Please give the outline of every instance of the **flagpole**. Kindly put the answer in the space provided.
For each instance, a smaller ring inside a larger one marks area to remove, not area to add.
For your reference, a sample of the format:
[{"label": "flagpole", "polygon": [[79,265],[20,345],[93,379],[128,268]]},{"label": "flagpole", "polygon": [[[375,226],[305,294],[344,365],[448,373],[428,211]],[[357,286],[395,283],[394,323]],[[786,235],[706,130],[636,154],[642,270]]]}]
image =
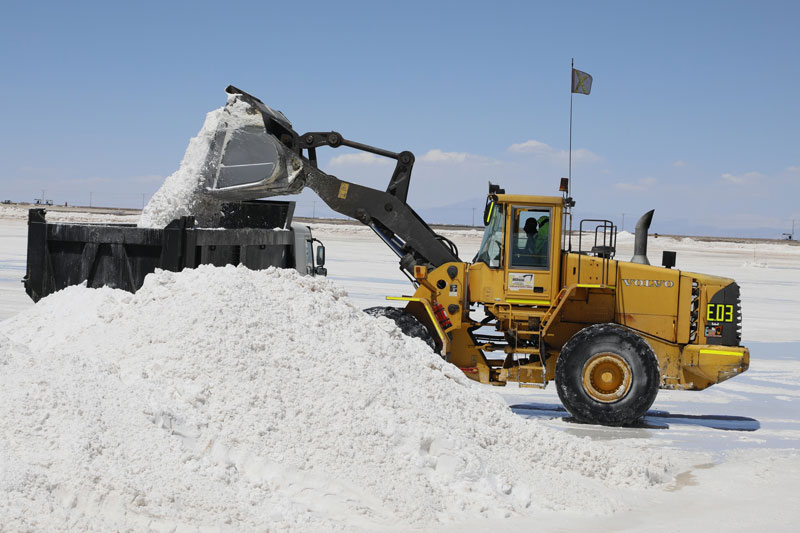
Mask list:
[{"label": "flagpole", "polygon": [[568,189],[567,196],[570,197],[572,196],[571,192],[572,188],[571,169],[572,134],[573,110],[573,91],[572,91],[574,72],[574,57],[571,61],[570,82],[570,118],[569,141],[569,159],[568,182]]}]

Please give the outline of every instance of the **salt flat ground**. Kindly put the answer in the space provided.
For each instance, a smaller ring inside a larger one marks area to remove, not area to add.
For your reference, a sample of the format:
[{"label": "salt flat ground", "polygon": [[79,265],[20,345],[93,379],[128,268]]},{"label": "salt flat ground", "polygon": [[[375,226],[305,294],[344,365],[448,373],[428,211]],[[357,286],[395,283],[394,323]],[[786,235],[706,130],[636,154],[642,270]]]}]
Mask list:
[{"label": "salt flat ground", "polygon": [[[800,513],[796,502],[800,487],[800,336],[800,247],[787,244],[700,242],[690,239],[650,238],[649,256],[652,263],[659,264],[662,250],[677,250],[677,268],[731,277],[741,285],[744,318],[743,343],[751,348],[751,369],[741,376],[701,392],[661,391],[647,416],[637,428],[610,428],[570,423],[552,385],[544,390],[513,386],[486,389],[501,395],[518,416],[537,419],[551,427],[584,438],[613,443],[622,441],[637,446],[685,451],[695,465],[662,490],[643,491],[627,511],[603,518],[571,514],[544,514],[533,519],[494,520],[466,525],[442,526],[439,531],[529,531],[532,527],[552,531],[585,531],[601,529],[613,531],[701,531],[712,527],[742,531],[767,525],[774,531],[796,531]],[[386,305],[385,295],[410,294],[411,286],[399,270],[396,258],[366,227],[313,224],[315,236],[326,243],[329,277],[344,286],[355,303],[363,307]],[[19,213],[5,212],[6,218],[0,218],[0,321],[34,304],[25,295],[20,279],[25,273],[26,223]],[[462,259],[471,260],[480,242],[479,231],[449,231],[444,233],[457,243]],[[628,259],[632,254],[633,236],[623,233],[619,237],[617,258]]]}]

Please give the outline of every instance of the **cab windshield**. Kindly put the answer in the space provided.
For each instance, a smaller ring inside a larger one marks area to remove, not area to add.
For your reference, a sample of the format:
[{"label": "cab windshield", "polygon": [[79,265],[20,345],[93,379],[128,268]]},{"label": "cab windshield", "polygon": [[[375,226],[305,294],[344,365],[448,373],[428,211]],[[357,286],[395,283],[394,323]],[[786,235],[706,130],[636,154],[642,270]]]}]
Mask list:
[{"label": "cab windshield", "polygon": [[486,226],[481,244],[477,254],[473,262],[482,262],[493,268],[499,268],[501,265],[501,260],[503,249],[502,245],[503,239],[503,223],[504,219],[502,207],[498,207],[496,203],[492,208],[489,222]]}]

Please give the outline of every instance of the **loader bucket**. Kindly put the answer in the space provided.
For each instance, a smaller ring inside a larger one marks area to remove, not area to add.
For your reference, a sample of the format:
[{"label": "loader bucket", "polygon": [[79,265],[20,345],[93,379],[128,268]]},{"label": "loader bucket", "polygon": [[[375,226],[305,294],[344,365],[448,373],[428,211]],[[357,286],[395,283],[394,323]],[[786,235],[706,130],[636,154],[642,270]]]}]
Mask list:
[{"label": "loader bucket", "polygon": [[274,136],[266,131],[263,120],[265,110],[275,118],[286,119],[262,104],[260,109],[254,109],[251,103],[235,98],[230,99],[224,110],[230,118],[221,121],[216,131],[204,166],[205,178],[205,192],[218,199],[228,201],[248,200],[266,197],[300,193],[303,187],[303,161],[289,150]]}]

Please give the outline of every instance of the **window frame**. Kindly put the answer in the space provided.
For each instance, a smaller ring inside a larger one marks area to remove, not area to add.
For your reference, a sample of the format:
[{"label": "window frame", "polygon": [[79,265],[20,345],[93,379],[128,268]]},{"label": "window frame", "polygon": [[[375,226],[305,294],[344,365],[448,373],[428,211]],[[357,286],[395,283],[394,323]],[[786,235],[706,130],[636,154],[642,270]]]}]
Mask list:
[{"label": "window frame", "polygon": [[[511,205],[511,212],[508,236],[510,243],[508,250],[508,264],[510,270],[525,270],[548,271],[552,270],[550,265],[553,230],[553,207],[530,205],[526,206],[522,205]],[[548,229],[547,242],[544,252],[544,265],[524,265],[518,264],[519,259],[515,260],[516,241],[524,230],[520,228],[521,224],[518,223],[519,213],[525,211],[533,211],[541,213],[536,218],[537,220],[543,216],[548,216]]]}]

